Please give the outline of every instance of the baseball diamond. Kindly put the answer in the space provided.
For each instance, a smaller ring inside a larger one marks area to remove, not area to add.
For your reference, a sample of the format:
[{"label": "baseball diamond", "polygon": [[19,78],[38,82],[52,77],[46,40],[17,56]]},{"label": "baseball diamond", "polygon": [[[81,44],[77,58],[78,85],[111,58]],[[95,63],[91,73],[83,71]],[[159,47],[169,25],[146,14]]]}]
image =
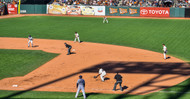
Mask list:
[{"label": "baseball diamond", "polygon": [[[109,96],[104,99],[139,98],[145,98],[152,95],[154,97],[162,95],[163,99],[167,96],[167,92],[175,92],[179,94],[183,93],[188,94],[189,91],[183,86],[189,86],[187,78],[188,79],[190,77],[189,60],[189,55],[187,49],[189,48],[188,44],[190,44],[188,34],[190,21],[188,18],[182,19],[170,18],[149,18],[139,17],[107,16],[109,23],[105,24],[102,23],[102,16],[90,16],[54,15],[49,15],[41,14],[37,15],[33,14],[23,14],[19,15],[9,15],[0,17],[0,49],[25,50],[41,50],[48,53],[60,54],[39,67],[38,68],[27,73],[23,76],[11,77],[0,79],[0,89],[3,92],[10,91],[16,91],[13,93],[4,95],[0,93],[0,98],[9,98],[18,97],[31,92],[56,92],[57,95],[63,98],[66,92],[73,92],[67,97],[74,98],[77,90],[76,83],[80,74],[85,81],[85,89],[86,97],[91,99],[96,98],[101,99],[105,97],[103,95]],[[115,91],[112,90],[116,81],[115,81],[114,77],[117,72],[122,76],[122,92],[118,85]],[[100,77],[95,76],[98,74],[98,68],[102,68],[106,71],[106,75],[103,82]],[[80,35],[80,43],[72,41],[75,35],[73,34],[77,31]],[[163,51],[162,44],[166,44],[168,52],[167,53],[167,58],[163,57]],[[33,36],[33,47],[28,47],[28,35]],[[67,49],[64,44],[65,42],[72,46],[72,50]],[[8,26],[9,22],[13,22],[15,25]],[[187,81],[184,85],[179,84],[185,80]],[[31,96],[22,96],[25,98],[29,98]],[[178,90],[176,90],[184,87],[184,90]],[[117,95],[114,98],[111,94]],[[55,94],[52,98],[57,98]],[[26,25],[27,21],[31,24]],[[162,26],[158,26],[158,24],[162,24]],[[79,98],[84,97],[79,95]],[[37,98],[36,94],[34,97]],[[173,23],[178,23],[178,25]]]},{"label": "baseball diamond", "polygon": [[[71,41],[66,41],[72,44],[75,49],[77,49],[77,52],[71,56],[66,56],[67,51],[63,51],[65,46],[60,46],[61,43],[62,45],[65,41],[59,40],[54,40],[36,39],[35,42],[41,46],[34,48],[29,48],[31,50],[42,50],[46,52],[56,53],[60,53],[60,55],[52,60],[41,66],[37,69],[31,72],[23,77],[17,77],[7,78],[0,81],[0,90],[25,90],[41,85],[41,87],[34,89],[40,91],[54,91],[71,92],[75,92],[75,84],[74,79],[79,77],[78,75],[82,74],[88,83],[86,86],[86,92],[111,93],[119,93],[142,94],[146,94],[164,89],[164,88],[158,86],[165,86],[170,87],[177,84],[186,79],[189,78],[188,73],[189,71],[182,69],[184,68],[188,68],[189,64],[185,63],[185,62],[174,57],[165,61],[162,57],[162,54],[145,50],[127,47],[110,45],[91,43],[84,42],[80,44],[81,43],[75,43]],[[27,50],[28,46],[23,46],[25,42],[25,38],[9,38],[1,37],[0,39],[2,43],[0,43],[0,49],[23,49]],[[127,90],[122,92],[118,91],[114,92],[111,90],[114,83],[114,79],[115,72],[120,72],[123,76],[124,85],[128,87]],[[102,83],[100,79],[95,79],[92,77],[98,73],[96,73],[99,67],[103,67],[107,72],[107,77],[110,79]],[[130,91],[142,83],[150,83],[142,86],[134,91]],[[15,83],[19,87],[12,87]],[[104,49],[102,54],[99,48]],[[117,52],[123,53],[119,55]],[[171,67],[173,69],[167,69]],[[148,80],[152,79],[151,82]],[[71,61],[75,60],[75,62]],[[18,42],[11,42],[16,41]],[[14,45],[16,46],[9,46]]]}]

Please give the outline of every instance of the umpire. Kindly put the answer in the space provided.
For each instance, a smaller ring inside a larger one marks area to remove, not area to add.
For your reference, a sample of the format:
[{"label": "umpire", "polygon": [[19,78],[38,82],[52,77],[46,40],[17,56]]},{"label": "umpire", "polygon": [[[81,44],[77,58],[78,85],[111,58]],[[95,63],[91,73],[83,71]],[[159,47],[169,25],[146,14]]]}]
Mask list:
[{"label": "umpire", "polygon": [[72,46],[66,43],[64,43],[66,47],[67,49],[68,47],[68,51],[67,55],[70,55],[71,53],[71,51],[70,51],[72,47]]},{"label": "umpire", "polygon": [[123,91],[121,84],[122,84],[122,77],[117,71],[117,73],[114,78],[115,80],[116,78],[116,83],[114,85],[113,91],[116,91],[116,87],[118,83],[120,86],[120,90]]}]

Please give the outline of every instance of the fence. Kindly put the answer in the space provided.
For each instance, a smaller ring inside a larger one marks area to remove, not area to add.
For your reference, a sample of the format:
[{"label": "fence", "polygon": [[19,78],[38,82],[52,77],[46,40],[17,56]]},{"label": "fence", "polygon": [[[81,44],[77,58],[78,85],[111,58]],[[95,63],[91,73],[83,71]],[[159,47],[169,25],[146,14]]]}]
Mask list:
[{"label": "fence", "polygon": [[34,5],[30,4],[21,4],[20,9],[20,13],[23,14],[58,14],[77,15],[90,15],[115,16],[133,16],[152,17],[190,17],[190,8],[171,8],[153,7],[127,7],[103,6],[65,6],[49,4],[48,5],[44,4],[41,5],[37,4]]},{"label": "fence", "polygon": [[20,13],[23,14],[46,14],[46,11],[47,5],[37,5],[23,4],[25,5],[21,5],[20,8]]}]

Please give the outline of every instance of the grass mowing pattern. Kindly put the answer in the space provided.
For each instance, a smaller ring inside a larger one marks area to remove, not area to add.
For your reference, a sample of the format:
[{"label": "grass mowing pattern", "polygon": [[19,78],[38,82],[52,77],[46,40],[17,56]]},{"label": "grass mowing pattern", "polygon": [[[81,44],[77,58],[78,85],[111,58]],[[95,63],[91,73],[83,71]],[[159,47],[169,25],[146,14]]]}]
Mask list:
[{"label": "grass mowing pattern", "polygon": [[[0,37],[26,37],[30,34],[35,38],[57,39],[74,40],[74,32],[77,31],[80,35],[80,40],[85,41],[103,43],[119,45],[128,46],[150,50],[158,52],[162,52],[162,43],[165,43],[168,49],[169,54],[188,61],[190,60],[190,54],[188,51],[190,43],[190,38],[189,34],[190,28],[189,29],[190,24],[190,20],[151,19],[125,19],[109,18],[109,24],[102,24],[102,18],[96,18],[64,17],[42,16],[32,16],[28,17],[24,17],[7,19],[0,19]],[[187,93],[163,93],[157,92],[152,94],[136,96],[124,95],[92,94],[88,97],[91,99],[115,99],[119,97],[121,98],[140,99],[173,99],[178,98],[185,99],[189,99],[190,95]],[[61,97],[69,98],[73,98],[74,93],[59,93],[39,92],[41,93],[35,92],[29,92],[15,97],[35,97],[39,95],[44,95],[45,98],[53,97],[58,98],[63,98]],[[186,81],[169,89],[164,89],[167,90],[172,91],[189,92],[189,88],[190,80]]]},{"label": "grass mowing pattern", "polygon": [[19,76],[23,76],[37,68],[45,63],[50,60],[54,58],[57,54],[42,52],[44,51],[40,51],[22,50],[10,50],[0,49],[0,79],[6,78],[9,77]]},{"label": "grass mowing pattern", "polygon": [[188,49],[190,49],[190,38],[189,34],[190,28],[189,29],[190,24],[190,20],[158,19],[129,19],[109,18],[109,24],[102,24],[102,18],[95,18],[73,17],[67,17],[45,16],[28,16],[30,17],[25,17],[6,19],[0,19],[0,31],[1,29],[0,36],[3,37],[26,37],[30,34],[35,38],[57,39],[74,40],[74,33],[76,30],[79,34],[82,41],[94,42],[111,44],[127,46],[145,49],[154,51],[158,52],[162,52],[162,43],[165,43],[168,48],[168,53],[182,59],[186,60],[190,60],[189,55]]},{"label": "grass mowing pattern", "polygon": [[[11,98],[25,98],[25,99],[27,98],[38,99],[36,98],[41,99],[45,98],[52,99],[74,99],[75,97],[75,93],[67,92],[47,92],[35,91],[32,91],[24,93],[22,95],[18,95],[14,97]],[[120,95],[116,94],[108,94],[92,93],[86,93],[87,99],[114,99],[114,97],[118,97]],[[3,90],[5,91],[0,90],[0,98],[3,98],[10,95],[15,93],[19,91],[7,91]],[[125,97],[129,97],[133,99],[138,99],[137,97],[139,96],[135,95],[124,95]],[[79,95],[77,99],[83,99],[83,97],[82,93],[79,93]]]}]

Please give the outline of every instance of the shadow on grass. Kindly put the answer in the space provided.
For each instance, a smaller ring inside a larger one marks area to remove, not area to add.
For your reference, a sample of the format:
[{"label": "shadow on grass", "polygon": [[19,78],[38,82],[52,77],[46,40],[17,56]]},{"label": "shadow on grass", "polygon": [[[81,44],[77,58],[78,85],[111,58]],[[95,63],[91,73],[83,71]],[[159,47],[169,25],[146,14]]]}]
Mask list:
[{"label": "shadow on grass", "polygon": [[[29,91],[31,91],[45,86],[68,78],[73,76],[78,75],[81,73],[98,73],[98,68],[104,68],[104,71],[105,69],[107,73],[114,73],[118,72],[121,73],[125,73],[144,74],[157,74],[157,76],[145,82],[140,85],[136,86],[133,88],[125,92],[125,94],[118,95],[116,97],[112,97],[115,99],[119,99],[128,97],[132,97],[126,94],[129,94],[143,87],[150,86],[151,86],[155,83],[169,80],[170,79],[174,79],[185,75],[185,76],[189,75],[190,71],[190,67],[188,64],[182,63],[171,63],[163,62],[165,63],[153,62],[119,62],[109,61],[90,67],[92,68],[87,68],[78,72],[74,73],[70,75],[65,76],[51,81],[34,87],[23,91],[20,91],[4,97],[2,98],[11,98],[15,96],[20,95]],[[170,86],[163,86],[159,85],[155,88],[153,89],[140,92],[137,93],[137,95],[144,94],[160,89],[164,88],[168,88]],[[172,77],[162,80],[158,80],[159,78],[165,75],[166,74],[175,74],[180,76]],[[184,91],[188,91],[189,89],[189,84],[188,87],[183,90]],[[86,95],[88,96],[96,93],[90,93]],[[179,95],[175,97],[179,97],[182,95]],[[128,88],[127,86],[125,87],[125,86],[123,87]],[[173,98],[172,96],[171,98]]]}]

